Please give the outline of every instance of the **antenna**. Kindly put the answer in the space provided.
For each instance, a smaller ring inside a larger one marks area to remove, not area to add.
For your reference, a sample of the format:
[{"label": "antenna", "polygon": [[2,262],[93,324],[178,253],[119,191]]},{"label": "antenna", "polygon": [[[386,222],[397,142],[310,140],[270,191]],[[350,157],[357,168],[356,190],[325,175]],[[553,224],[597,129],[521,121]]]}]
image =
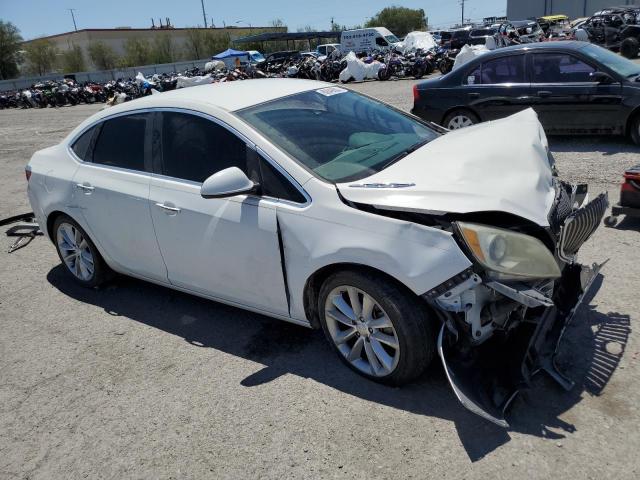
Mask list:
[{"label": "antenna", "polygon": [[204,0],[201,0],[202,11],[204,23],[204,28],[207,28],[207,19],[205,11]]},{"label": "antenna", "polygon": [[76,31],[78,30],[77,27],[74,14],[75,9],[71,8],[68,8],[71,14],[74,26],[74,30]]}]

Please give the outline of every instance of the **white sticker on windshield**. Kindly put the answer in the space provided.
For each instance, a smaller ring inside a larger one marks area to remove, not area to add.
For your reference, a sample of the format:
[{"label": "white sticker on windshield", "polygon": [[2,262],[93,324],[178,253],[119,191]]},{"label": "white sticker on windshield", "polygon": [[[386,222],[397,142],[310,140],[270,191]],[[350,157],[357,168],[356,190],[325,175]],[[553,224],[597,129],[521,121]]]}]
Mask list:
[{"label": "white sticker on windshield", "polygon": [[468,84],[470,85],[475,84],[475,76],[468,76],[467,81]]},{"label": "white sticker on windshield", "polygon": [[349,90],[339,87],[326,87],[316,90],[316,91],[321,94],[328,97],[331,96],[338,94],[347,92]]}]

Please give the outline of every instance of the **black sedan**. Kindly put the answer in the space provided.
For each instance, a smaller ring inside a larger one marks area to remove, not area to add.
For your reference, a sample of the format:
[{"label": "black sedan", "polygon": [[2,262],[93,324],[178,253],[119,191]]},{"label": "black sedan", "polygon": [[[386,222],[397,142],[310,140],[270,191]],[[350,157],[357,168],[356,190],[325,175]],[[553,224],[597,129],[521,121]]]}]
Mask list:
[{"label": "black sedan", "polygon": [[414,106],[412,113],[426,120],[441,124],[450,130],[465,127],[480,122],[504,117],[529,107],[533,107],[548,134],[609,134],[628,135],[640,145],[640,65],[598,46],[583,42],[564,41],[512,46],[495,50],[480,56],[441,77],[426,81],[414,87]]}]

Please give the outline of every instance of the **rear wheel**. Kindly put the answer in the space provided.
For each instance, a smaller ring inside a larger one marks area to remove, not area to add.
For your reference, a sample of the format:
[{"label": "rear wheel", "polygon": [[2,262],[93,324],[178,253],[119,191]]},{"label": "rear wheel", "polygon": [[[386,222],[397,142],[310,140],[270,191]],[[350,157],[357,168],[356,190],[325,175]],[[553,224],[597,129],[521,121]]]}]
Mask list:
[{"label": "rear wheel", "polygon": [[451,112],[445,116],[443,123],[444,127],[450,130],[454,130],[471,126],[475,124],[479,123],[479,118],[472,112],[468,110],[464,109],[458,109]]},{"label": "rear wheel", "polygon": [[61,261],[76,282],[87,287],[95,287],[105,282],[111,275],[111,271],[104,261],[94,244],[83,229],[72,219],[64,214],[55,219],[52,232],[57,251]]},{"label": "rear wheel", "polygon": [[359,374],[377,382],[394,385],[407,383],[420,375],[432,360],[435,349],[435,334],[424,306],[411,294],[385,279],[356,271],[346,271],[334,274],[325,281],[320,291],[318,308],[322,327],[327,338],[344,363]]},{"label": "rear wheel", "polygon": [[640,145],[640,113],[636,113],[629,123],[629,135],[631,139],[636,145]]},{"label": "rear wheel", "polygon": [[637,38],[630,37],[623,40],[620,46],[620,53],[625,57],[629,59],[635,59],[638,55],[640,48],[640,43]]}]

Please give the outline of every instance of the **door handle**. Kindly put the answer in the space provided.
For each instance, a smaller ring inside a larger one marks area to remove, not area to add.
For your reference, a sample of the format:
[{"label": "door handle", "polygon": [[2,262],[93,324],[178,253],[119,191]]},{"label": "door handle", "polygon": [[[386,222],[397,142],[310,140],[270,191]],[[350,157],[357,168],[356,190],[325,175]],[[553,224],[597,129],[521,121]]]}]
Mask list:
[{"label": "door handle", "polygon": [[169,206],[162,203],[155,203],[156,206],[161,208],[167,211],[175,214],[180,212],[181,210],[180,208],[176,207]]},{"label": "door handle", "polygon": [[544,98],[549,97],[553,94],[552,93],[551,91],[538,91],[537,94],[538,96]]},{"label": "door handle", "polygon": [[476,92],[470,92],[472,93],[468,93],[468,97],[471,98],[479,98],[480,96],[480,94]]},{"label": "door handle", "polygon": [[83,190],[85,194],[89,194],[95,190],[95,187],[92,186],[79,183],[77,183],[76,186],[76,188]]}]

